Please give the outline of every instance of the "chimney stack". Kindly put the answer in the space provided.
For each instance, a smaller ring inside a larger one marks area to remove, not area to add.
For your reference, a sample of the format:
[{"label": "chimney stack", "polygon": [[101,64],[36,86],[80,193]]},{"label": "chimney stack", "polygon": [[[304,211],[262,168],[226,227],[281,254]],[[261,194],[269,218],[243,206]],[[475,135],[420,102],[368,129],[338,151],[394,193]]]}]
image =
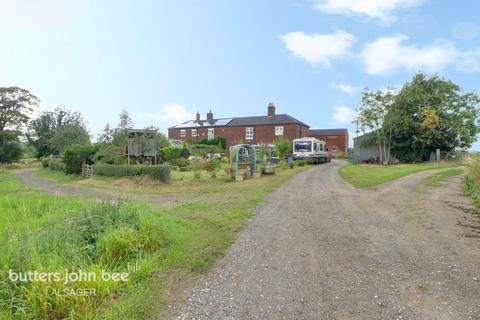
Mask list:
[{"label": "chimney stack", "polygon": [[196,121],[197,123],[200,122],[200,114],[197,110],[196,117]]},{"label": "chimney stack", "polygon": [[212,121],[213,119],[213,112],[212,114],[211,109],[207,114],[207,121]]},{"label": "chimney stack", "polygon": [[267,109],[268,111],[267,115],[270,117],[276,116],[275,115],[275,105],[271,102],[270,102]]}]

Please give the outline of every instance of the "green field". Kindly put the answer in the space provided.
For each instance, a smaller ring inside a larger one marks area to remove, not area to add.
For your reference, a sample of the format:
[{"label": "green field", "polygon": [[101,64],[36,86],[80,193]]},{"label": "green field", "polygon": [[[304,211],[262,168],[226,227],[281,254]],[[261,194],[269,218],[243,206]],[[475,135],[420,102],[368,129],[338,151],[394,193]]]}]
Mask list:
[{"label": "green field", "polygon": [[441,186],[443,182],[447,181],[450,177],[459,175],[463,173],[463,170],[459,168],[452,168],[454,169],[450,169],[443,171],[438,172],[433,175],[426,178],[425,180],[425,184],[432,187],[437,187]]},{"label": "green field", "polygon": [[[194,182],[183,172],[170,184],[157,185],[164,192],[200,192],[209,194],[165,209],[151,208],[148,203],[130,201],[117,204],[101,203],[77,198],[53,196],[24,186],[6,170],[0,170],[0,237],[1,264],[0,285],[0,319],[144,319],[160,313],[165,303],[164,291],[173,289],[191,275],[208,270],[230,245],[246,219],[251,216],[251,209],[260,203],[266,194],[272,191],[288,178],[307,168],[298,167],[292,170],[279,170],[278,174],[237,183],[225,178],[204,178]],[[21,284],[10,281],[6,272],[11,269],[16,272],[39,271],[65,273],[65,269],[76,271],[80,269],[100,275],[101,270],[108,272],[129,272],[129,279],[125,282],[104,281],[98,278],[83,282],[65,284],[54,281],[43,282],[35,281]],[[61,296],[53,294],[53,289],[62,290],[66,288],[92,288],[96,290],[96,296]],[[64,182],[84,183],[85,179],[58,176]],[[93,181],[99,185],[112,184],[115,178]],[[42,175],[52,176],[57,174],[43,170]],[[128,268],[135,265],[139,267],[138,271],[133,272]]]},{"label": "green field", "polygon": [[357,188],[365,188],[377,185],[400,178],[401,177],[414,173],[427,170],[447,168],[460,165],[455,163],[441,163],[437,164],[403,164],[387,166],[377,165],[347,165],[340,168],[339,173],[343,178]]}]

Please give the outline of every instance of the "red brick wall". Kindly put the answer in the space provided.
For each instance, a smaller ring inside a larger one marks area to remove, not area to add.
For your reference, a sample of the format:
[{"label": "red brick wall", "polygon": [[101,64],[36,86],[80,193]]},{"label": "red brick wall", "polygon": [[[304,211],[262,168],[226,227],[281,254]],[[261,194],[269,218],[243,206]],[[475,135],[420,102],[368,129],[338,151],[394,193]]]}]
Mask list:
[{"label": "red brick wall", "polygon": [[343,157],[346,152],[348,148],[349,139],[348,132],[347,133],[343,135],[328,136],[310,135],[313,137],[317,139],[326,141],[327,147],[330,153],[331,152],[335,149],[336,149],[337,156],[342,157]]},{"label": "red brick wall", "polygon": [[[215,137],[224,137],[227,141],[228,146],[236,144],[237,142],[241,140],[245,143],[257,144],[260,143],[271,143],[280,137],[275,135],[275,127],[278,125],[259,125],[257,126],[241,126],[215,127]],[[198,128],[197,131],[198,137],[192,137],[190,128],[186,129],[186,137],[180,137],[180,129],[176,128],[169,128],[168,133],[169,139],[182,140],[197,141],[205,139],[208,137],[208,128]],[[298,124],[286,124],[277,126],[284,126],[284,137],[290,140],[307,136],[309,132],[309,128]],[[246,135],[245,128],[252,127],[254,128],[254,140],[246,140]]]}]

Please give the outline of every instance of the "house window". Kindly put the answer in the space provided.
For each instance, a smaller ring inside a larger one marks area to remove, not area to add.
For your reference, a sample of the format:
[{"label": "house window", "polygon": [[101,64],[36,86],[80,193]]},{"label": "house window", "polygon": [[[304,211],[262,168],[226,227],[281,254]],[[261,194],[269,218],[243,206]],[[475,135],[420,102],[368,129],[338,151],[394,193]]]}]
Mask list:
[{"label": "house window", "polygon": [[245,129],[246,134],[245,136],[246,140],[253,140],[254,136],[254,129],[253,127],[249,127]]},{"label": "house window", "polygon": [[186,135],[186,130],[185,129],[181,129],[180,132],[180,137],[185,137]]},{"label": "house window", "polygon": [[197,129],[191,129],[191,136],[193,137],[197,137]]},{"label": "house window", "polygon": [[275,136],[283,136],[284,128],[283,126],[276,126],[275,129]]},{"label": "house window", "polygon": [[215,137],[214,132],[214,128],[208,128],[208,140],[213,140]]}]

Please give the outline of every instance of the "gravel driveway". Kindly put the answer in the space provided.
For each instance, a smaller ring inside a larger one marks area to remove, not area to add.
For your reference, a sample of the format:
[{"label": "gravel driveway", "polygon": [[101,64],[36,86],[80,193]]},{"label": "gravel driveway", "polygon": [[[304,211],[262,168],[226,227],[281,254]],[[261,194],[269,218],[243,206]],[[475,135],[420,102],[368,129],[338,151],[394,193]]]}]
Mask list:
[{"label": "gravel driveway", "polygon": [[212,271],[199,279],[173,302],[165,316],[172,319],[444,319],[480,319],[480,217],[468,212],[469,201],[461,195],[461,177],[455,177],[440,188],[422,188],[422,180],[433,172],[424,172],[399,179],[381,186],[364,190],[356,189],[344,182],[337,173],[340,161],[307,170],[294,177],[269,196],[240,234],[236,242]]}]

